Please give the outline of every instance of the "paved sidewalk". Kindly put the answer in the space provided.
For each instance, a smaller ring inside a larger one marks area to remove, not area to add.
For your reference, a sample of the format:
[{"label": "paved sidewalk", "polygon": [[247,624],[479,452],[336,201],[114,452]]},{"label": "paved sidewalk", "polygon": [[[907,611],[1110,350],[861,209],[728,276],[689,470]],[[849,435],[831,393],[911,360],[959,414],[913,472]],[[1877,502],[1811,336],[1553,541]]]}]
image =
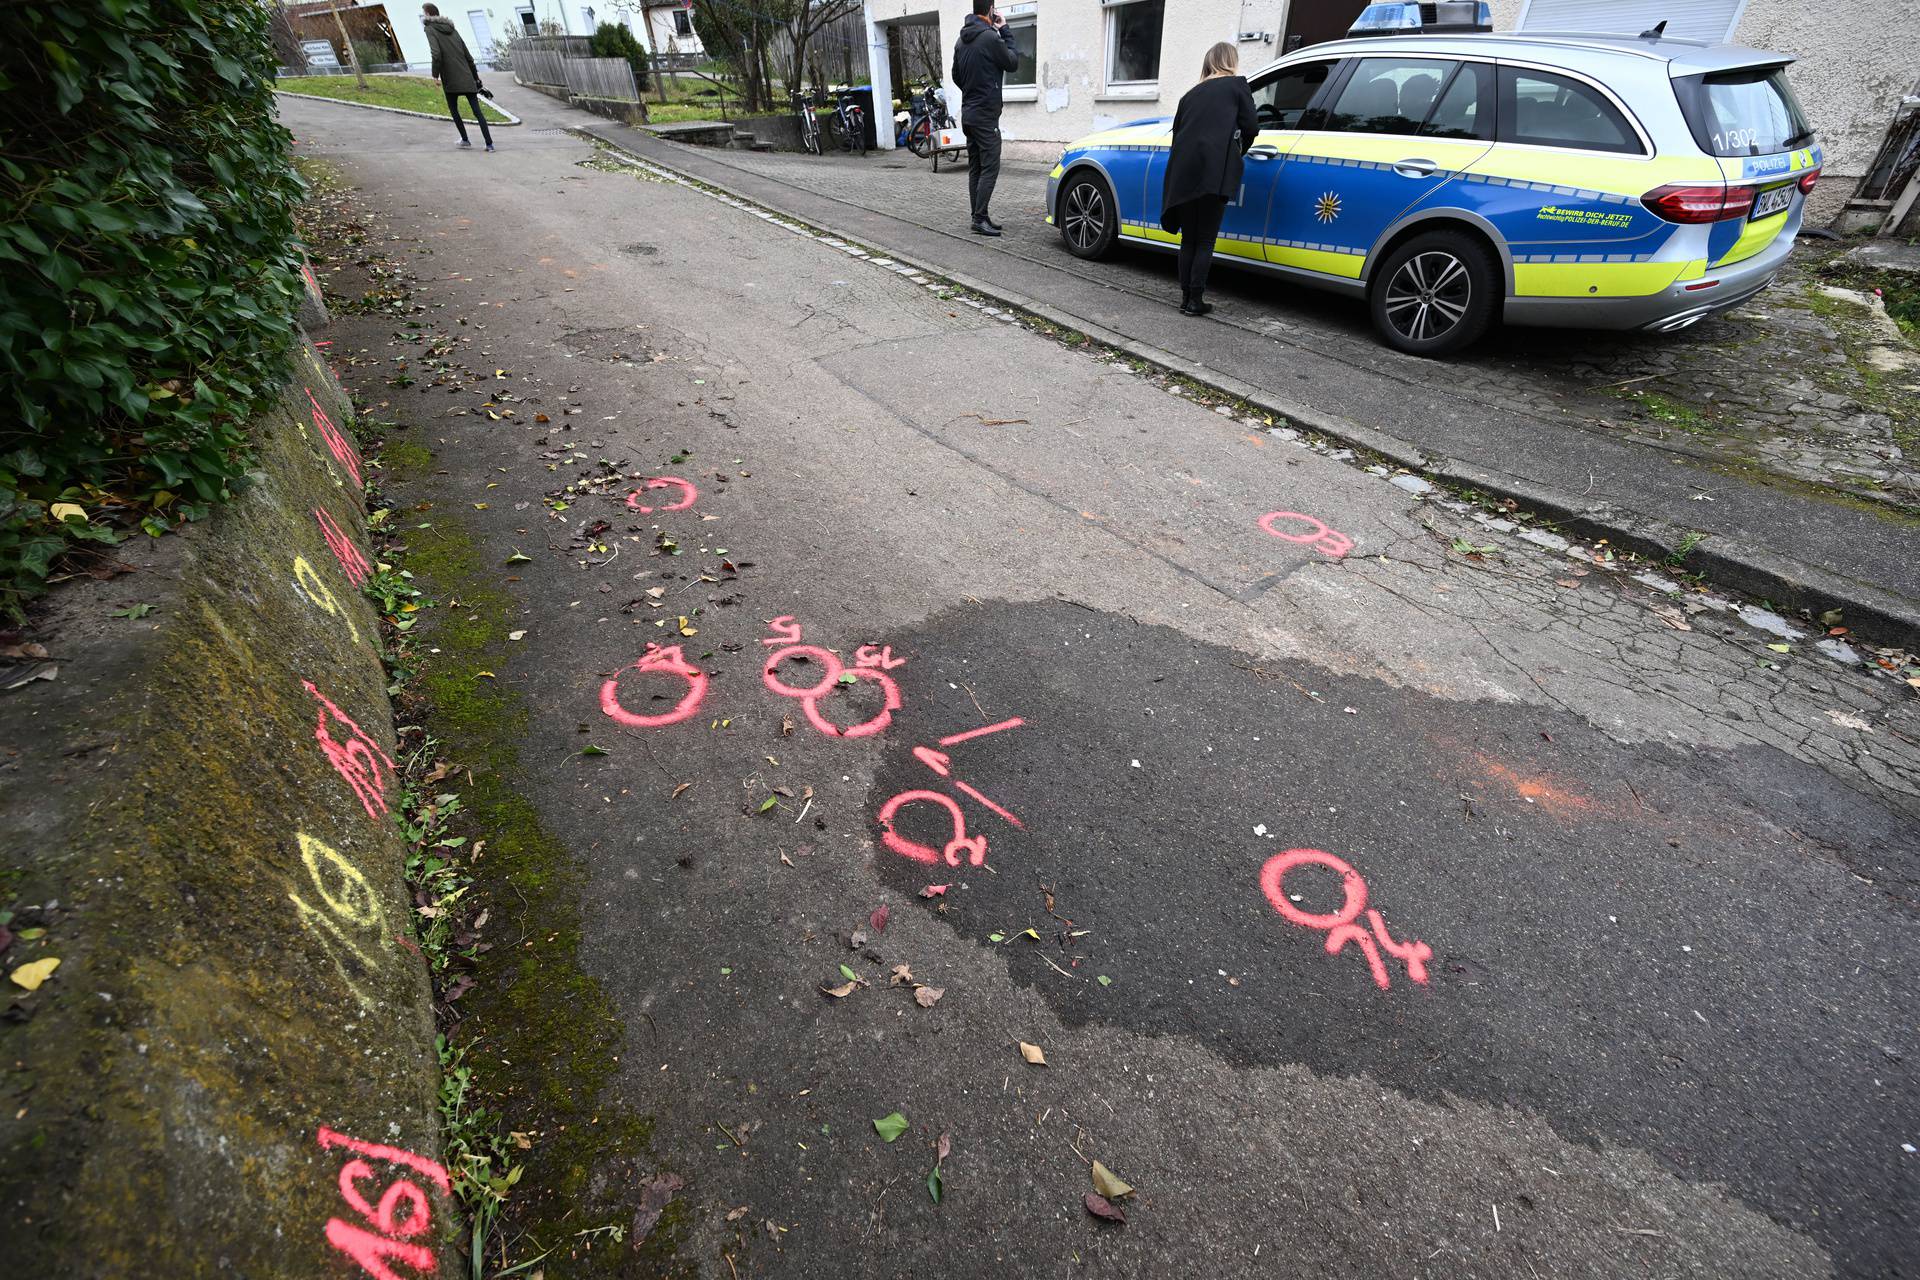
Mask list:
[{"label": "paved sidewalk", "polygon": [[[1656,557],[1687,551],[1686,565],[1730,586],[1815,614],[1838,606],[1852,624],[1901,642],[1920,634],[1920,524],[1913,515],[1914,472],[1896,436],[1914,428],[1896,412],[1920,396],[1902,387],[1875,413],[1861,407],[1862,386],[1920,382],[1915,371],[1835,382],[1841,353],[1867,341],[1839,321],[1823,331],[1816,309],[1746,311],[1666,339],[1560,331],[1505,331],[1465,362],[1443,364],[1400,356],[1374,341],[1361,307],[1305,292],[1275,299],[1273,281],[1228,271],[1215,323],[1193,325],[1170,307],[1171,263],[1145,252],[1098,265],[1071,259],[1043,219],[1044,168],[1010,165],[998,205],[1010,234],[992,243],[955,230],[964,177],[896,152],[854,160],[678,147],[520,91],[530,124],[573,128],[764,205],[880,249],[1411,467],[1497,497],[1511,497],[1549,517]],[[1810,424],[1791,437],[1767,433],[1768,421]],[[1711,429],[1723,418],[1745,444],[1728,445]]]}]

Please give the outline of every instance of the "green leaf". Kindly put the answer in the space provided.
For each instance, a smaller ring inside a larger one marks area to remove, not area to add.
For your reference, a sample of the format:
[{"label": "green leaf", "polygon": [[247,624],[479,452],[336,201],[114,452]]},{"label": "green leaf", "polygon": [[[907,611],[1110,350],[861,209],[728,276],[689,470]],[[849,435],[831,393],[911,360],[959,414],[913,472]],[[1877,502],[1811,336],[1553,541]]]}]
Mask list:
[{"label": "green leaf", "polygon": [[860,981],[859,975],[847,965],[843,963],[839,967],[840,972],[843,977],[849,981]]},{"label": "green leaf", "polygon": [[774,808],[777,803],[777,798],[773,796],[768,796],[758,808],[758,812],[764,813]]},{"label": "green leaf", "polygon": [[943,1189],[943,1180],[940,1166],[936,1164],[929,1172],[926,1184],[932,1201],[937,1205],[941,1201]]},{"label": "green leaf", "polygon": [[989,941],[995,943],[1000,943],[1005,940],[1006,935],[999,932],[988,934]]},{"label": "green leaf", "polygon": [[892,1143],[908,1130],[910,1124],[901,1112],[895,1111],[872,1122],[876,1131],[885,1142]]},{"label": "green leaf", "polygon": [[850,686],[856,683],[857,678],[852,672],[845,672],[838,677],[837,683],[842,686]]},{"label": "green leaf", "polygon": [[527,563],[531,563],[533,558],[516,550],[506,559],[505,564],[510,565]]},{"label": "green leaf", "polygon": [[141,619],[156,611],[157,605],[142,603],[118,610],[112,611],[111,616],[119,618],[136,619]]},{"label": "green leaf", "polygon": [[604,756],[609,754],[608,751],[593,744],[589,744],[578,753],[582,756]]},{"label": "green leaf", "polygon": [[1097,976],[1096,980],[1098,984],[1104,987],[1112,985],[1112,980],[1108,975],[1102,974]]}]

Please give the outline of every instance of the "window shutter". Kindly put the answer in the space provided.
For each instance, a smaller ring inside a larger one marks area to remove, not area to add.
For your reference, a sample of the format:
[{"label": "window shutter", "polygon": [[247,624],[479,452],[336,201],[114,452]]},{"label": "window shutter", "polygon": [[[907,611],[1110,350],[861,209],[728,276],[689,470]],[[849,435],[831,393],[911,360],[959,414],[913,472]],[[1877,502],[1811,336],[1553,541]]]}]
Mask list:
[{"label": "window shutter", "polygon": [[1527,0],[1515,29],[1519,31],[1596,33],[1637,35],[1665,19],[1667,36],[1721,43],[1730,42],[1745,5],[1745,0]]}]

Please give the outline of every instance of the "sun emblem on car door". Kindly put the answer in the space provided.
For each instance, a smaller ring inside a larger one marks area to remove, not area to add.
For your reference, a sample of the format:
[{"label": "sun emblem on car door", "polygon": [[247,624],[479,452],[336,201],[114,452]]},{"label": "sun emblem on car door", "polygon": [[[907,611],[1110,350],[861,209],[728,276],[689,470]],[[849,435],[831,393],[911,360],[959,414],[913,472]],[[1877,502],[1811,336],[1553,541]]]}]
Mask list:
[{"label": "sun emblem on car door", "polygon": [[1337,193],[1329,192],[1322,194],[1315,203],[1315,216],[1321,223],[1331,223],[1339,216],[1342,206],[1341,198]]}]

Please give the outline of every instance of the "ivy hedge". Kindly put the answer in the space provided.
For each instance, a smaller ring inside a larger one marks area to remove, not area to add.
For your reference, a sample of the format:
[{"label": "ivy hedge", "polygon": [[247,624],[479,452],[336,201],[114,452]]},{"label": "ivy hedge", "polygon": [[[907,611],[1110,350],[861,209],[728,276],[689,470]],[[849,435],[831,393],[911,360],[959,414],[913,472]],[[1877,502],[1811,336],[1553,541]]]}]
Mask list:
[{"label": "ivy hedge", "polygon": [[26,601],[43,590],[59,556],[82,542],[115,543],[139,529],[153,535],[208,512],[245,482],[248,418],[272,400],[283,379],[301,288],[292,214],[304,191],[290,160],[290,135],[274,121],[268,7],[253,0],[103,0],[45,3],[0,3],[0,611],[19,619]]}]

